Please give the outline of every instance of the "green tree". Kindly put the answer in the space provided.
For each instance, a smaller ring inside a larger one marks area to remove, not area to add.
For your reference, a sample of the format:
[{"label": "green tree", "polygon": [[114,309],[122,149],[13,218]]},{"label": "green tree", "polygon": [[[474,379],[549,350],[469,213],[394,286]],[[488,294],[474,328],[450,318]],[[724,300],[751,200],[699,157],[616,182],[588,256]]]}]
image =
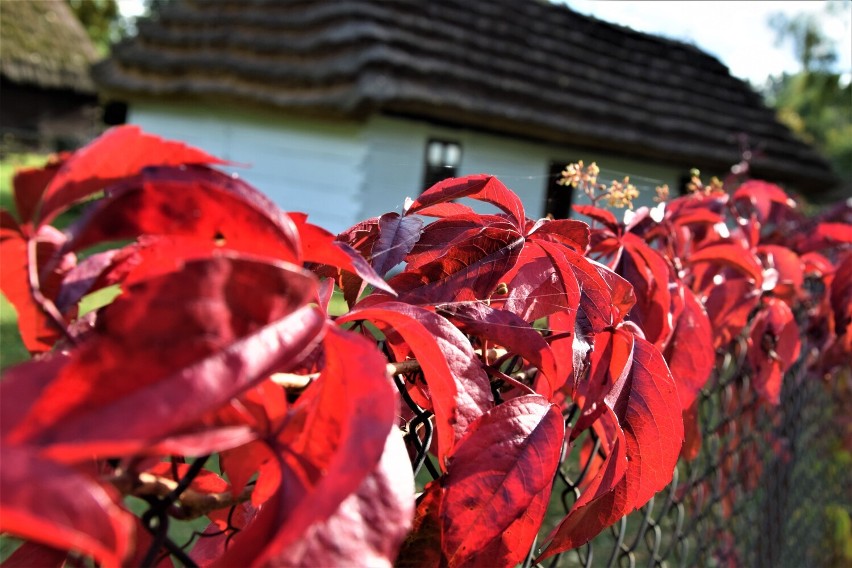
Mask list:
[{"label": "green tree", "polygon": [[66,0],[74,13],[83,25],[99,51],[103,55],[108,53],[112,42],[120,38],[126,27],[126,23],[122,17],[116,0]]},{"label": "green tree", "polygon": [[801,14],[792,18],[780,13],[771,16],[769,24],[776,32],[779,43],[790,42],[801,67],[799,72],[770,78],[765,87],[765,93],[768,103],[776,109],[780,120],[786,124],[803,139],[815,145],[830,161],[836,172],[845,179],[852,179],[852,84],[837,68],[839,46],[823,33],[822,18],[847,18],[851,0],[826,2],[826,8],[822,14]]}]

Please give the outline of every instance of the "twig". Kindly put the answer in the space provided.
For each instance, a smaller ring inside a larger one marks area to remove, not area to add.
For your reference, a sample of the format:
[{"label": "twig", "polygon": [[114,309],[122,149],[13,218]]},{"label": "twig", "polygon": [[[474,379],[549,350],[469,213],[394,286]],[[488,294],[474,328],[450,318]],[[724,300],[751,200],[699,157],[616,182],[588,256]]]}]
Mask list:
[{"label": "twig", "polygon": [[[271,380],[276,384],[291,392],[299,392],[305,389],[314,381],[318,379],[321,373],[317,372],[308,374],[276,373],[271,376]],[[393,376],[410,372],[417,371],[421,369],[420,363],[416,360],[405,360],[407,361],[387,363],[386,371],[389,376]]]},{"label": "twig", "polygon": [[[213,511],[230,507],[248,501],[251,497],[253,487],[246,487],[239,495],[233,495],[230,491],[221,493],[202,493],[194,490],[190,487],[182,489],[177,500],[179,506],[180,516],[172,515],[183,520],[189,520],[201,517]],[[166,498],[179,492],[179,483],[171,479],[144,472],[134,475],[124,472],[106,479],[123,494],[142,498],[147,497],[153,497]]]}]

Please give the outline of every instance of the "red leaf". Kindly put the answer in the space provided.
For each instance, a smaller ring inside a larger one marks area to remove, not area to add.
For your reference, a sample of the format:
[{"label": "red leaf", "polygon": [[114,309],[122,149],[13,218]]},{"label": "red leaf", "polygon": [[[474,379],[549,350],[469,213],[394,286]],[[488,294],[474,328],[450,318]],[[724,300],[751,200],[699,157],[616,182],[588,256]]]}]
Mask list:
[{"label": "red leaf", "polygon": [[698,225],[697,229],[701,229],[702,226],[713,225],[724,222],[723,217],[718,213],[710,209],[710,205],[702,199],[701,200],[688,197],[684,197],[667,203],[666,213],[666,217],[673,225],[677,226]]},{"label": "red leaf", "polygon": [[115,267],[115,262],[121,260],[121,250],[114,249],[90,255],[68,271],[63,278],[61,287],[55,301],[57,308],[61,313],[65,313],[76,305],[86,295],[107,285],[105,277],[111,269]]},{"label": "red leaf", "polygon": [[601,531],[615,522],[632,510],[631,495],[634,491],[635,480],[629,479],[626,474],[629,466],[624,435],[611,408],[607,407],[600,420],[609,425],[602,430],[611,432],[612,437],[605,442],[609,449],[606,459],[580,497],[574,504],[568,514],[545,540],[546,545],[536,562],[563,551],[579,547],[598,535]]},{"label": "red leaf", "polygon": [[418,211],[417,214],[424,216],[440,218],[448,218],[471,215],[477,215],[477,212],[471,207],[460,203],[452,202],[446,202],[428,206]]},{"label": "red leaf", "polygon": [[632,284],[636,301],[629,313],[629,319],[640,327],[649,341],[661,348],[668,340],[673,330],[671,318],[672,299],[669,287],[673,276],[667,260],[657,251],[648,246],[642,239],[631,233],[626,233],[622,239],[623,247],[619,262],[615,268],[616,272]]},{"label": "red leaf", "polygon": [[67,363],[70,357],[67,353],[58,351],[42,355],[36,360],[31,360],[16,366],[11,367],[4,372],[0,381],[0,432],[4,437],[16,427],[27,415],[30,409],[57,374]]},{"label": "red leaf", "polygon": [[[233,531],[226,531],[230,526],[241,531],[251,524],[257,518],[258,509],[249,503],[243,503],[231,509],[221,509],[211,512],[208,516],[212,521],[203,532],[203,536],[197,540],[191,551],[190,556],[199,567],[207,567],[215,565],[216,561],[225,554],[227,550],[232,550],[231,541],[235,535]],[[250,550],[254,552],[264,543],[258,542],[258,546]]]},{"label": "red leaf", "polygon": [[435,416],[441,467],[445,467],[444,459],[458,440],[464,436],[472,424],[493,405],[490,383],[466,337],[454,326],[445,319],[425,309],[397,302],[387,302],[366,308],[356,309],[336,320],[340,324],[360,320],[368,320],[382,327],[389,326],[405,340],[423,370]]},{"label": "red leaf", "polygon": [[[64,235],[51,226],[41,227],[36,235],[30,239],[25,236],[9,213],[0,210],[0,263],[2,267],[0,274],[0,289],[16,310],[18,317],[18,324],[25,347],[32,353],[39,353],[49,350],[62,335],[57,323],[46,313],[46,306],[58,291],[59,283],[66,272],[73,266],[76,258],[72,255],[64,256],[50,273],[38,276],[47,263],[61,247],[65,239]],[[37,267],[30,267],[29,247],[35,247]],[[38,286],[34,294],[31,284]],[[56,318],[61,320],[61,316],[57,311]]]},{"label": "red leaf", "polygon": [[307,218],[304,214],[292,213],[291,217],[296,224],[301,237],[304,256],[305,261],[332,266],[352,273],[371,285],[392,295],[396,295],[394,289],[379,276],[366,260],[347,244],[336,240],[334,235],[322,228],[307,222]]},{"label": "red leaf", "polygon": [[410,270],[422,267],[444,256],[447,250],[473,240],[484,227],[498,228],[503,229],[514,235],[519,235],[515,228],[503,217],[495,215],[482,215],[474,213],[468,215],[458,216],[438,220],[426,225],[419,239],[406,259],[407,263],[406,269]]},{"label": "red leaf", "polygon": [[533,542],[545,512],[564,437],[564,424],[560,411],[542,397],[535,394],[512,399],[490,410],[474,426],[453,452],[447,477],[443,482],[444,494],[441,506],[442,529],[442,546],[450,567],[458,566],[513,565],[523,560]]},{"label": "red leaf", "polygon": [[520,355],[535,366],[546,379],[543,386],[541,381],[536,381],[537,388],[544,389],[539,393],[549,400],[554,390],[563,384],[570,369],[558,370],[559,364],[548,344],[539,332],[524,320],[508,311],[494,309],[482,304],[454,304],[441,309],[440,313],[455,323],[462,332],[486,338],[505,348],[510,352]]},{"label": "red leaf", "polygon": [[547,319],[550,334],[547,339],[556,359],[564,366],[571,365],[566,381],[558,390],[560,396],[571,397],[576,382],[584,371],[588,353],[591,349],[588,338],[584,332],[576,333],[577,329],[575,313],[567,311],[559,311],[551,314]]},{"label": "red leaf", "polygon": [[[361,254],[365,258],[369,258],[373,246],[378,239],[379,231],[379,217],[374,217],[358,223],[340,233],[336,236],[336,240],[346,243]],[[308,217],[304,215],[305,221]]]},{"label": "red leaf", "polygon": [[411,303],[434,304],[485,299],[493,293],[502,276],[514,265],[523,247],[524,239],[513,229],[493,225],[480,227],[473,237],[443,250],[445,254],[413,270],[407,270],[391,279],[389,283],[399,294],[400,301]]},{"label": "red leaf", "polygon": [[280,482],[280,475],[276,472],[269,472],[263,471],[264,466],[274,460],[274,455],[269,446],[261,441],[255,441],[220,453],[220,466],[231,482],[231,488],[234,495],[240,494],[247,484],[256,473],[261,472],[252,494],[252,504],[258,506],[267,501],[278,489]]},{"label": "red leaf", "polygon": [[43,458],[30,449],[6,444],[3,449],[3,459],[0,468],[0,503],[3,513],[0,517],[0,531],[62,550],[75,550],[92,557],[99,563],[109,566],[119,566],[129,551],[134,524],[132,516],[121,508],[114,492],[68,467]]},{"label": "red leaf", "polygon": [[515,266],[502,278],[507,284],[508,293],[504,299],[494,295],[491,302],[499,305],[505,310],[515,314],[527,322],[533,322],[543,317],[558,313],[565,313],[571,318],[569,332],[574,332],[574,321],[581,294],[577,280],[573,270],[561,253],[560,247],[555,246],[556,253],[553,257],[547,254],[537,243],[536,246],[526,246],[521,253]]},{"label": "red leaf", "polygon": [[64,153],[50,157],[44,167],[19,168],[15,173],[12,182],[14,193],[15,207],[22,225],[29,224],[36,213],[44,191],[50,182],[71,154]]},{"label": "red leaf", "polygon": [[[202,469],[193,479],[190,488],[196,492],[209,494],[222,493],[228,491],[230,487],[228,482],[215,473],[206,469]],[[187,463],[160,462],[146,471],[156,476],[178,481],[187,473],[191,466]]]},{"label": "red leaf", "polygon": [[187,262],[182,272],[165,274],[130,285],[128,291],[103,310],[93,337],[80,346],[52,383],[46,387],[11,437],[41,445],[60,445],[50,450],[66,459],[76,459],[87,453],[123,453],[175,432],[272,373],[293,364],[318,335],[324,320],[317,310],[306,305],[315,295],[313,278],[291,265],[263,263],[230,256]]},{"label": "red leaf", "polygon": [[219,461],[222,472],[227,475],[230,482],[233,495],[239,495],[253,476],[259,473],[252,495],[252,504],[259,505],[269,499],[277,490],[280,483],[280,472],[274,455],[266,440],[276,437],[288,417],[289,407],[284,389],[271,380],[267,380],[244,393],[237,399],[231,402],[230,408],[219,413],[220,418],[233,412],[239,416],[238,422],[244,422],[250,425],[260,439],[219,453]]},{"label": "red leaf", "polygon": [[509,214],[514,222],[515,227],[520,231],[524,227],[526,218],[523,205],[519,197],[507,188],[495,177],[484,174],[478,174],[459,178],[452,178],[439,182],[421,194],[407,210],[406,215],[417,213],[429,215],[430,206],[447,202],[466,197],[490,203]]},{"label": "red leaf", "polygon": [[68,558],[68,551],[60,550],[31,542],[23,542],[2,564],[3,568],[62,568]]},{"label": "red leaf", "polygon": [[672,474],[683,440],[683,426],[677,388],[662,356],[655,347],[640,337],[635,337],[633,363],[630,372],[621,389],[617,386],[607,397],[606,402],[613,408],[624,430],[630,464],[627,475],[637,475],[639,486],[635,507],[640,507],[671,481]]},{"label": "red leaf", "polygon": [[581,413],[572,429],[571,436],[572,440],[591,426],[605,411],[604,397],[617,385],[624,382],[631,368],[634,343],[634,336],[625,329],[618,329],[612,332],[606,331],[595,334],[593,338],[593,346],[589,361],[588,375],[574,386],[573,391],[575,400],[581,403]]},{"label": "red leaf", "polygon": [[[761,245],[756,248],[756,253],[763,263],[765,268],[777,271],[777,281],[772,289],[774,295],[782,298],[790,304],[803,294],[804,272],[804,266],[799,256],[787,247],[776,245]],[[768,283],[765,283],[764,289],[768,289]]]},{"label": "red leaf", "polygon": [[112,128],[95,140],[69,157],[44,190],[39,218],[41,224],[48,223],[60,212],[75,202],[119,179],[139,173],[142,169],[151,166],[176,166],[188,164],[223,164],[228,163],[183,143],[163,139],[143,132],[136,126],[127,125]]},{"label": "red leaf", "polygon": [[[211,414],[207,413],[193,424],[158,442],[153,443],[146,448],[147,453],[154,455],[181,455],[188,456],[209,454],[220,452],[253,442],[257,437],[257,433],[246,425],[224,426],[208,423]],[[68,453],[68,459],[76,459],[73,453]],[[50,449],[58,454],[62,449]]]},{"label": "red leaf", "polygon": [[[119,249],[113,249],[91,255],[67,272],[62,279],[61,286],[54,302],[60,311],[67,314],[87,294],[117,284],[125,288],[133,284],[156,276],[180,271],[188,261],[207,259],[212,256],[220,256],[228,254],[209,239],[197,239],[191,236],[141,235],[138,240]],[[74,335],[72,326],[69,330]]]},{"label": "red leaf", "polygon": [[379,236],[371,251],[370,262],[379,276],[385,276],[390,269],[402,262],[420,238],[423,222],[415,217],[401,217],[395,213],[389,213],[379,217]]},{"label": "red leaf", "polygon": [[593,331],[596,332],[620,322],[636,301],[631,284],[608,268],[571,250],[546,242],[537,242],[547,253],[554,265],[560,264],[563,259],[569,264],[578,282],[580,291],[579,314],[585,316]]},{"label": "red leaf", "polygon": [[835,276],[832,281],[829,297],[833,313],[835,332],[838,336],[846,336],[848,342],[852,333],[852,288],[852,252],[848,252],[837,261]]},{"label": "red leaf", "polygon": [[805,240],[805,247],[809,250],[825,249],[839,245],[852,243],[852,228],[848,223],[830,222],[822,222],[817,225],[813,232]]},{"label": "red leaf", "polygon": [[[642,506],[657,492],[670,482],[682,446],[684,434],[682,417],[676,386],[662,357],[653,345],[639,337],[635,337],[632,362],[629,372],[614,387],[604,400],[612,413],[606,412],[600,418],[611,421],[615,417],[623,432],[626,449],[626,458],[622,458],[620,441],[614,438],[610,444],[613,449],[605,465],[601,467],[598,476],[575,504],[567,516],[548,539],[549,543],[538,561],[559,552],[580,546],[625,515]],[[626,470],[623,463],[624,459],[628,460]]]},{"label": "red leaf", "polygon": [[711,324],[715,349],[726,345],[741,332],[747,323],[750,312],[758,303],[760,299],[760,292],[755,287],[753,283],[745,278],[723,279],[722,284],[710,287],[704,302]]},{"label": "red leaf", "polygon": [[265,563],[277,566],[381,566],[392,567],[400,547],[411,527],[414,510],[414,482],[405,446],[399,433],[391,430],[380,461],[375,470],[366,477],[359,488],[345,499],[331,516],[306,528],[301,536],[286,548],[268,556]]},{"label": "red leaf", "polygon": [[588,205],[575,205],[571,207],[577,212],[599,222],[614,233],[620,232],[620,225],[619,223],[611,211],[594,206]]},{"label": "red leaf", "polygon": [[683,308],[675,324],[674,332],[664,351],[667,362],[677,386],[682,410],[685,411],[692,406],[700,390],[707,382],[715,365],[715,351],[713,347],[713,337],[709,319],[704,308],[693,293],[685,287],[680,287],[680,291],[683,295]]},{"label": "red leaf", "polygon": [[397,568],[415,568],[447,565],[441,546],[441,526],[440,509],[443,493],[440,482],[436,480],[428,484],[417,501],[417,506],[411,530],[403,545],[396,563]]},{"label": "red leaf", "polygon": [[754,387],[762,398],[768,402],[776,405],[780,403],[780,393],[784,374],[799,356],[800,348],[799,330],[792,312],[785,302],[772,297],[763,299],[763,307],[754,318],[753,325],[749,338],[749,347],[748,354],[750,363],[755,374],[753,380]]},{"label": "red leaf", "polygon": [[[740,204],[748,203],[757,212],[759,221],[763,223],[771,219],[773,204],[788,209],[796,208],[796,204],[780,187],[774,184],[759,180],[749,180],[741,185],[734,193],[732,199],[735,204]],[[748,216],[749,211],[745,211],[743,216]]]},{"label": "red leaf", "polygon": [[734,244],[722,243],[720,244],[712,244],[692,253],[687,260],[693,265],[706,262],[725,267],[733,268],[752,280],[759,289],[763,284],[762,269],[750,252],[742,247]]},{"label": "red leaf", "polygon": [[[604,417],[593,424],[591,429],[595,436],[590,435],[586,436],[579,450],[579,462],[587,469],[579,483],[578,488],[583,492],[594,483],[600,483],[599,475],[601,468],[606,465],[610,455],[620,450],[614,444],[619,443],[623,454],[625,445],[623,434],[611,410],[604,405]],[[626,467],[626,456],[622,456],[622,476]],[[589,499],[593,496],[589,494],[585,499]]]},{"label": "red leaf", "polygon": [[[331,327],[323,338],[325,365],[320,376],[296,403],[296,415],[274,443],[282,468],[283,481],[277,493],[263,505],[257,518],[234,538],[232,545],[218,563],[222,566],[278,564],[276,558],[298,550],[299,542],[333,516],[350,496],[355,495],[378,466],[386,447],[387,438],[391,432],[395,416],[395,394],[385,370],[385,360],[370,342],[354,334]],[[410,464],[402,471],[398,469],[398,458],[392,455],[397,483],[411,482]],[[411,511],[411,501],[406,503],[395,494],[388,504],[390,511]],[[386,449],[393,454],[403,450],[397,445],[389,444]],[[401,485],[393,485],[395,493]]]},{"label": "red leaf", "polygon": [[3,568],[32,568],[37,565],[40,568],[62,568],[68,558],[68,550],[59,550],[33,542],[25,542],[20,546],[7,558],[3,562]]},{"label": "red leaf", "polygon": [[589,244],[590,236],[590,230],[588,225],[582,222],[573,220],[562,219],[560,220],[542,220],[536,223],[533,229],[526,237],[531,240],[543,239],[562,244],[570,248],[579,253],[584,253]]},{"label": "red leaf", "polygon": [[691,406],[684,409],[683,413],[684,429],[685,435],[684,444],[681,451],[681,458],[687,461],[693,461],[698,455],[702,445],[702,435],[698,410],[699,402],[696,397]]},{"label": "red leaf", "polygon": [[805,275],[810,277],[823,278],[833,273],[835,269],[832,263],[822,254],[815,252],[809,252],[804,254],[800,257]]},{"label": "red leaf", "polygon": [[299,238],[294,224],[277,209],[260,209],[245,195],[250,195],[248,185],[239,192],[230,187],[237,182],[224,174],[204,169],[151,168],[115,188],[71,229],[71,237],[65,250],[77,250],[105,241],[116,241],[134,238],[140,235],[185,235],[208,241],[221,248],[256,254],[298,264],[301,260]]}]

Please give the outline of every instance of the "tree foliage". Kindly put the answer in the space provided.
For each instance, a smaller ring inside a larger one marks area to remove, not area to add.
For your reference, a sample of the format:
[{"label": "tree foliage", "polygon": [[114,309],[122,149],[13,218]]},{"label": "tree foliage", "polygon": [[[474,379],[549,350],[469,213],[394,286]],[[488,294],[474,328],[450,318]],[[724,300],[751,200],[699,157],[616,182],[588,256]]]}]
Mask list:
[{"label": "tree foliage", "polygon": [[[598,440],[581,497],[532,553],[540,560],[581,545],[647,501],[670,482],[678,458],[689,459],[700,444],[693,405],[718,356],[734,349],[744,356],[765,406],[777,405],[781,377],[799,356],[802,333],[822,354],[804,362],[817,375],[847,363],[852,349],[852,261],[849,206],[818,220],[805,219],[778,186],[751,180],[730,193],[696,183],[696,193],[635,213],[625,222],[595,205],[578,208],[593,221],[529,219],[521,200],[495,177],[483,174],[441,181],[398,211],[363,221],[335,237],[300,214],[282,212],[254,187],[217,169],[224,162],[197,149],[121,126],[73,154],[60,155],[43,168],[24,169],[13,179],[17,213],[0,211],[1,290],[17,308],[22,336],[35,358],[6,372],[1,383],[0,530],[26,539],[9,564],[54,564],[83,555],[99,564],[239,566],[262,565],[514,565],[529,555],[541,527],[558,467],[574,452],[584,431]],[[202,538],[189,550],[170,540],[169,523],[206,518]],[[49,223],[72,203],[99,195],[85,215],[64,234]],[[122,290],[113,302],[86,315],[77,309],[83,296],[114,285]],[[412,475],[424,466],[433,478],[417,496]],[[125,504],[130,495],[145,501],[145,512],[134,516]],[[336,289],[348,304],[341,315],[328,310]],[[495,212],[480,214],[459,199],[490,203]]]},{"label": "tree foliage", "polygon": [[[790,42],[801,68],[799,72],[770,78],[765,88],[765,92],[770,103],[777,109],[779,118],[803,139],[816,145],[831,162],[836,172],[848,181],[852,179],[852,83],[849,79],[849,70],[837,70],[838,49],[848,49],[848,46],[837,46],[824,32],[820,17],[813,14],[791,17],[778,13],[771,18],[770,24],[776,32],[779,42]],[[823,18],[846,18],[849,2],[828,5]]]},{"label": "tree foliage", "polygon": [[117,0],[66,0],[71,9],[83,26],[97,48],[102,55],[109,53],[111,43],[119,38],[126,27],[126,23],[121,15]]}]

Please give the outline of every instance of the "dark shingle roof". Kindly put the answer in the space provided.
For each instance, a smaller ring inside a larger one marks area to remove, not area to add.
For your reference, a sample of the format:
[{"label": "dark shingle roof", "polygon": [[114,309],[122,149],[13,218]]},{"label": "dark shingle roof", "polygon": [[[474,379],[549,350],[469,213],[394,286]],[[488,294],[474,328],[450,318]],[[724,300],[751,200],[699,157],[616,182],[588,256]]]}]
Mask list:
[{"label": "dark shingle roof", "polygon": [[155,21],[140,21],[138,37],[115,47],[113,57],[95,68],[95,79],[105,92],[115,97],[176,96],[241,100],[326,116],[361,117],[375,111],[419,117],[545,141],[601,148],[636,156],[707,168],[726,168],[740,159],[739,139],[742,134],[764,154],[753,162],[755,174],[816,188],[835,181],[827,162],[778,122],[756,93],[714,58],[689,45],[649,35],[580,15],[565,7],[534,0],[173,0]]},{"label": "dark shingle roof", "polygon": [[89,67],[98,57],[96,49],[83,27],[71,11],[65,0],[5,0],[0,3],[0,74],[11,82],[53,89],[68,89],[83,93],[95,93],[95,87],[89,75]]}]

